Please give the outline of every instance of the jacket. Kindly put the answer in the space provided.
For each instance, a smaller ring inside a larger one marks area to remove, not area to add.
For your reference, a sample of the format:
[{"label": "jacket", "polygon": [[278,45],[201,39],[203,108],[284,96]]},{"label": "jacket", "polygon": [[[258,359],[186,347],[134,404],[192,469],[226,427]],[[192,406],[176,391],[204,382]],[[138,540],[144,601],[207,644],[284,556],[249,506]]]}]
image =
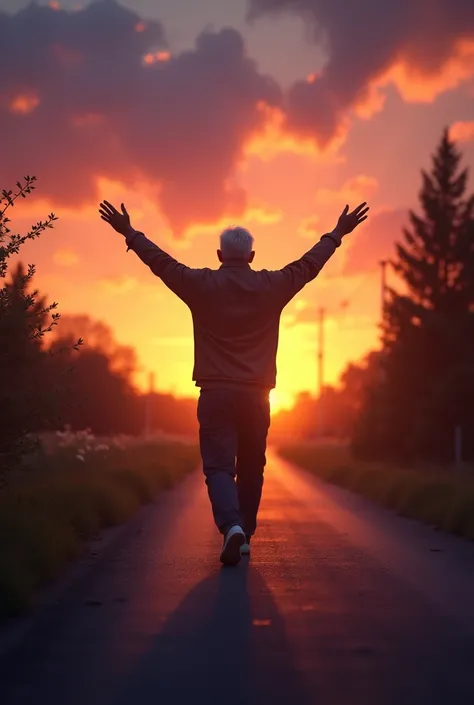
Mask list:
[{"label": "jacket", "polygon": [[191,268],[180,263],[148,239],[142,232],[134,231],[126,236],[127,250],[133,250],[155,275],[189,307],[192,316],[194,336],[194,359],[193,380],[200,388],[260,388],[268,391],[276,384],[276,359],[278,344],[280,316],[285,306],[306,284],[315,278],[340,244],[340,240],[332,234],[323,235],[319,241],[299,259],[278,270],[254,270],[247,262],[240,260],[227,260],[217,269],[204,268],[200,269]]}]

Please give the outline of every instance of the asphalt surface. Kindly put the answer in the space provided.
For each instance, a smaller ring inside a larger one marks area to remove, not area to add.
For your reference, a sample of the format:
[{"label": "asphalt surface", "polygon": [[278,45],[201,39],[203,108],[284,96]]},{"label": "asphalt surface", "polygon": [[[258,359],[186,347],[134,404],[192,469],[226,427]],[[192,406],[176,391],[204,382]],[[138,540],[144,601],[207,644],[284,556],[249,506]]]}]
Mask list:
[{"label": "asphalt surface", "polygon": [[263,705],[439,705],[474,704],[474,545],[403,519],[345,491],[327,486],[270,454],[259,526],[251,557],[235,568],[221,568],[218,559],[220,538],[211,520],[206,491],[199,471],[145,509],[126,526],[92,548],[84,560],[74,568],[33,617],[0,633],[0,704],[5,705]]}]

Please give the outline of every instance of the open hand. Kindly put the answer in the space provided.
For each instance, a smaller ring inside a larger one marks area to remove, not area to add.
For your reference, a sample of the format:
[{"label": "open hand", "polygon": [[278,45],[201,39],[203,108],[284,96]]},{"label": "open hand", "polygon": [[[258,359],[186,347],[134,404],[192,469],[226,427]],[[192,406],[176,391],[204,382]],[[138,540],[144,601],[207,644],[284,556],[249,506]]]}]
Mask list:
[{"label": "open hand", "polygon": [[99,214],[100,213],[102,219],[109,224],[118,232],[125,236],[132,230],[130,221],[130,217],[123,203],[121,205],[121,214],[111,203],[105,201],[100,204]]},{"label": "open hand", "polygon": [[369,208],[365,202],[361,204],[351,212],[349,212],[349,207],[347,204],[337,222],[336,230],[343,236],[351,232],[361,223],[366,219]]}]

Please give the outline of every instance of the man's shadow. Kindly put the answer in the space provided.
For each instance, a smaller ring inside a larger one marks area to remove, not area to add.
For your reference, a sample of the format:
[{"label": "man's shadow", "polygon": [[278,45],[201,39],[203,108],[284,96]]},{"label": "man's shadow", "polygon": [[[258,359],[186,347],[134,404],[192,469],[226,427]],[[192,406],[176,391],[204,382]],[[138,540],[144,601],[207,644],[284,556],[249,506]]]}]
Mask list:
[{"label": "man's shadow", "polygon": [[299,705],[308,702],[304,696],[301,677],[296,668],[285,632],[284,624],[267,586],[260,573],[245,560],[237,568],[224,568],[208,577],[192,590],[174,612],[145,655],[112,700],[110,705],[215,705],[276,705],[280,703]]}]

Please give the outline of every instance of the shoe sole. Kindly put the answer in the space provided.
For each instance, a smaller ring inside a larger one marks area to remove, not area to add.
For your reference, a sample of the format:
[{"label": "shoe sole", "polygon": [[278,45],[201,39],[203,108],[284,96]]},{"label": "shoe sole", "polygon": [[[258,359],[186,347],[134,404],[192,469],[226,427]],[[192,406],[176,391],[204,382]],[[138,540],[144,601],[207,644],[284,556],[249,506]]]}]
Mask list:
[{"label": "shoe sole", "polygon": [[230,537],[226,545],[221,554],[220,559],[224,565],[235,565],[239,563],[241,559],[241,547],[245,542],[245,535],[236,532],[234,535]]}]

